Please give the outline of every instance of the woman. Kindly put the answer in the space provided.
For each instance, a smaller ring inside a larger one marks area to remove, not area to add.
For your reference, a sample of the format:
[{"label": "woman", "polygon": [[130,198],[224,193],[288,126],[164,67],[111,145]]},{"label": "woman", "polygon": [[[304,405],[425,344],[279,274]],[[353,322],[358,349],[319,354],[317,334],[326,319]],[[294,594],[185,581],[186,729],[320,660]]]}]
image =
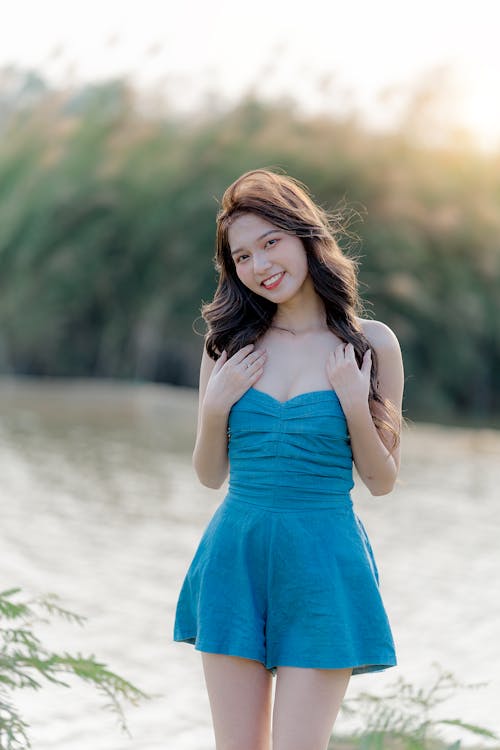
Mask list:
[{"label": "woman", "polygon": [[[352,508],[352,462],[373,496],[391,492],[399,472],[401,414],[404,376],[400,348],[395,334],[383,323],[360,318],[355,261],[340,252],[328,214],[313,202],[306,187],[291,177],[258,168],[241,176],[226,190],[217,219],[216,267],[220,278],[213,301],[201,309],[208,326],[200,373],[198,427],[192,463],[202,484],[219,489],[230,470],[228,492],[210,520],[184,580],[175,612],[174,640],[192,643],[201,653],[218,750],[270,750],[289,750],[325,750],[351,675],[386,669],[396,664],[393,638],[379,590],[378,572],[366,531]],[[277,678],[272,710],[273,675]]]}]

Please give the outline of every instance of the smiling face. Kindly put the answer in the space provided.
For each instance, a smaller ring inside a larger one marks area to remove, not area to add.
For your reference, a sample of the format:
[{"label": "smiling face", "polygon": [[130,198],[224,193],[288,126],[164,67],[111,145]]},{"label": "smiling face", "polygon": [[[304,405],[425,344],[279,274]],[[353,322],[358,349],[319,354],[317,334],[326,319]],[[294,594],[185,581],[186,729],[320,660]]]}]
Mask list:
[{"label": "smiling face", "polygon": [[247,213],[237,216],[232,222],[228,231],[228,239],[237,275],[243,284],[256,293],[276,303],[286,301],[300,290],[307,279],[312,283],[308,273],[307,257],[304,246],[299,237],[290,234],[255,214]]}]

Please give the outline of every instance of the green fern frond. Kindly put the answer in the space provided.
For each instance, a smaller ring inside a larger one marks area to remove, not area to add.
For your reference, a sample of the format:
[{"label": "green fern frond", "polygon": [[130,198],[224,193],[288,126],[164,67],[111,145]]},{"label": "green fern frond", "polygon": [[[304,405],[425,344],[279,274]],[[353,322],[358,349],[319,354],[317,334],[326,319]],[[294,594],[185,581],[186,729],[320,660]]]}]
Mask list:
[{"label": "green fern frond", "polygon": [[[16,602],[11,600],[22,591],[19,587],[0,592],[0,616],[7,620],[21,620],[22,627],[0,627],[0,685],[4,691],[27,689],[39,690],[42,686],[41,678],[50,683],[69,688],[71,684],[61,679],[61,675],[68,674],[93,685],[104,697],[107,702],[105,706],[116,714],[122,731],[129,735],[121,700],[126,700],[135,706],[141,700],[153,697],[140,690],[130,682],[111,671],[93,655],[86,657],[79,653],[75,657],[67,653],[59,654],[47,651],[31,629],[33,623],[50,622],[41,616],[40,611],[45,611],[51,616],[60,616],[72,623],[82,624],[88,619],[62,607],[55,601],[59,599],[55,593],[37,597],[31,600]],[[0,750],[25,750],[31,747],[27,735],[28,726],[21,718],[9,697],[2,694],[0,701]]]},{"label": "green fern frond", "polygon": [[[407,682],[401,677],[387,687],[385,692],[375,695],[365,692],[344,702],[343,709],[348,715],[356,714],[362,718],[363,728],[357,734],[360,746],[366,750],[379,750],[383,744],[387,745],[393,750],[395,741],[406,750],[435,750],[436,746],[443,749],[443,742],[439,739],[438,729],[444,725],[455,726],[488,739],[498,739],[497,735],[489,729],[455,719],[444,719],[434,718],[436,708],[451,698],[459,690],[484,688],[484,683],[463,684],[456,679],[452,673],[443,669],[434,662],[432,666],[437,672],[428,688],[417,687]],[[451,748],[460,746],[454,743]]]}]

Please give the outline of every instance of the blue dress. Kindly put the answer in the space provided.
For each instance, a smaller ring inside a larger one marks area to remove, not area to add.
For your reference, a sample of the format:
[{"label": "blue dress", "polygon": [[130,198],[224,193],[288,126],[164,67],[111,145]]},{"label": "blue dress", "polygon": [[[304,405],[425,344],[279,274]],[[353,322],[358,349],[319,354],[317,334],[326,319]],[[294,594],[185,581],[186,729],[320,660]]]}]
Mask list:
[{"label": "blue dress", "polygon": [[262,662],[274,676],[277,666],[325,668],[353,668],[353,674],[383,670],[397,664],[391,630],[380,593],[378,571],[367,533],[353,509],[350,491],[353,487],[352,454],[346,419],[339,400],[334,390],[311,391],[282,402],[251,386],[231,408],[228,423],[230,477],[227,494],[210,519],[185,576],[177,602],[173,639],[193,644],[196,650],[244,657]]}]

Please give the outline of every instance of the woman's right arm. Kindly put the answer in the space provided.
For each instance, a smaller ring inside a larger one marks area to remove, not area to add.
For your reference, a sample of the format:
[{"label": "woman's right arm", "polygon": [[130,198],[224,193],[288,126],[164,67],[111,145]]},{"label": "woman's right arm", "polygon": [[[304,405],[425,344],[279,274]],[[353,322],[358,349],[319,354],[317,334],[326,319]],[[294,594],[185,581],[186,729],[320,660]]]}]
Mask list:
[{"label": "woman's right arm", "polygon": [[200,370],[198,416],[196,440],[192,458],[193,466],[202,485],[215,489],[220,488],[227,476],[229,468],[227,430],[229,413],[232,406],[250,386],[254,384],[262,374],[266,354],[264,350],[254,350],[254,345],[250,344],[242,348],[228,360],[225,351],[216,362],[210,358],[204,346]]}]

